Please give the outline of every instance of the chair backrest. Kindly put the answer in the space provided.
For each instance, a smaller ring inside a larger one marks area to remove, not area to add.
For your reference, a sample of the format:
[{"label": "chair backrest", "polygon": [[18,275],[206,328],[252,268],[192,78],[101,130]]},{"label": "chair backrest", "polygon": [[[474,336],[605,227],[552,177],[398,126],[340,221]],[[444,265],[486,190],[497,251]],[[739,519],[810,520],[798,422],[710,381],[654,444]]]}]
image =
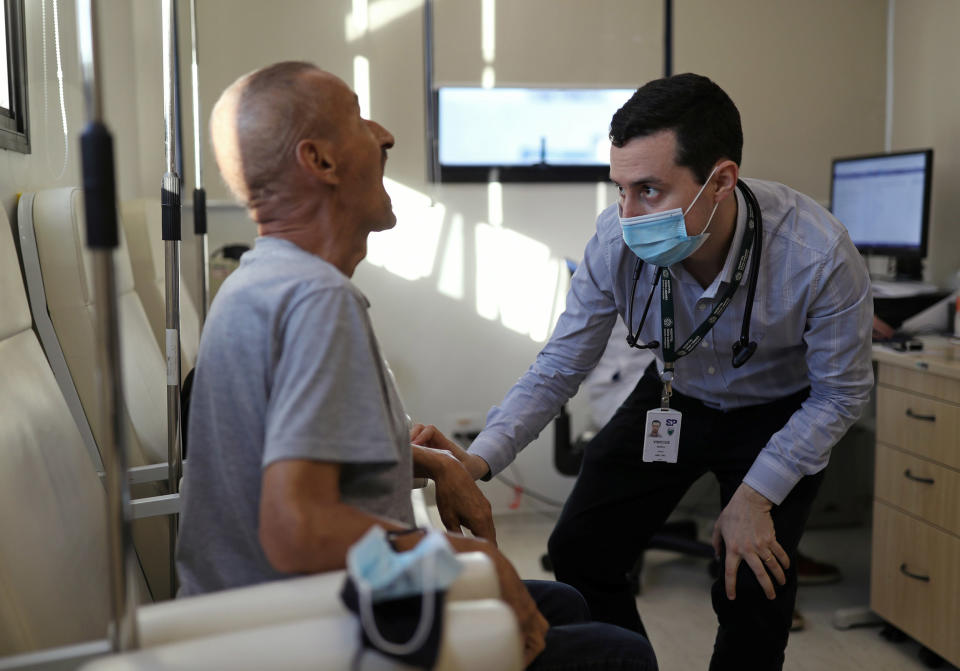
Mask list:
[{"label": "chair backrest", "polygon": [[[42,285],[42,292],[29,287],[34,320],[49,319],[56,335],[40,330],[41,342],[45,350],[61,350],[88,423],[98,444],[102,444],[102,416],[96,380],[95,316],[96,312],[93,278],[93,258],[85,244],[82,190],[77,187],[66,187],[24,194],[18,206],[18,224],[28,285],[38,280]],[[124,409],[123,428],[130,466],[165,462],[167,451],[166,402],[166,365],[134,287],[133,274],[122,229],[119,246],[114,254]],[[136,521],[134,525],[135,543],[153,595],[158,599],[169,595],[168,531],[165,519],[155,518]],[[148,496],[163,493],[158,484],[138,485],[133,490],[134,496]],[[37,296],[45,296],[45,305],[38,305]]]},{"label": "chair backrest", "polygon": [[[122,222],[131,261],[136,291],[142,303],[159,347],[165,351],[165,252],[162,237],[162,214],[159,200],[146,198],[127,201],[122,204]],[[183,378],[194,367],[199,343],[199,316],[190,294],[185,289],[181,270],[180,310],[181,370]]]},{"label": "chair backrest", "polygon": [[105,637],[109,612],[104,491],[84,443],[31,326],[31,319],[13,238],[5,212],[0,208],[0,364],[3,382],[0,386],[0,656]]}]

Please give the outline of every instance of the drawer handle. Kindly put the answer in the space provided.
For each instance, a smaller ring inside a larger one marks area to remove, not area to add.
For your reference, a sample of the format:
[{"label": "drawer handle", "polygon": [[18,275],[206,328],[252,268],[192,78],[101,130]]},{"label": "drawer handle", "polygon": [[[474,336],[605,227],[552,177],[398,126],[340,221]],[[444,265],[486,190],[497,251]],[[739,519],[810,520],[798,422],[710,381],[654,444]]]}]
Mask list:
[{"label": "drawer handle", "polygon": [[906,411],[906,415],[911,418],[924,421],[934,422],[936,418],[935,415],[925,415],[914,413],[909,407]]},{"label": "drawer handle", "polygon": [[935,480],[932,478],[919,477],[912,474],[909,468],[904,471],[904,476],[909,479],[918,482],[933,485]]},{"label": "drawer handle", "polygon": [[907,570],[907,564],[903,563],[900,567],[900,572],[905,575],[911,578],[924,582],[930,582],[930,577],[912,573]]}]

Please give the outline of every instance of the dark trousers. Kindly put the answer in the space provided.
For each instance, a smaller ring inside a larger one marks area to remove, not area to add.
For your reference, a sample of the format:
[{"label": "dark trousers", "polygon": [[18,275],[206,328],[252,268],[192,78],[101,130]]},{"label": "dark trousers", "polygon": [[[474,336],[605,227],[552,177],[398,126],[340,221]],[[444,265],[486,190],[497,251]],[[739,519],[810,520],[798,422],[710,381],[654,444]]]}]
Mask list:
[{"label": "dark trousers", "polygon": [[573,588],[560,582],[544,581],[525,581],[526,586],[541,613],[550,625],[545,641],[545,649],[527,669],[531,671],[657,671],[657,664],[651,646],[645,637],[633,631],[609,624],[592,621],[590,611],[583,597]]},{"label": "dark trousers", "polygon": [[[645,633],[626,575],[651,537],[658,531],[689,487],[707,471],[714,473],[721,486],[721,505],[725,507],[770,436],[782,428],[808,395],[808,389],[767,404],[724,412],[708,408],[698,400],[674,392],[671,407],[683,413],[678,464],[641,461],[646,411],[660,405],[661,384],[650,368],[627,400],[586,448],[578,479],[549,541],[549,553],[558,580],[576,587],[583,594],[595,619]],[[725,595],[723,556],[718,580],[713,584],[712,598],[719,625],[710,669],[781,669],[796,596],[796,550],[822,477],[822,473],[802,478],[782,503],[771,510],[777,540],[792,559],[785,586],[775,585],[777,597],[769,601],[745,561],[738,568],[735,600],[729,601]]]}]

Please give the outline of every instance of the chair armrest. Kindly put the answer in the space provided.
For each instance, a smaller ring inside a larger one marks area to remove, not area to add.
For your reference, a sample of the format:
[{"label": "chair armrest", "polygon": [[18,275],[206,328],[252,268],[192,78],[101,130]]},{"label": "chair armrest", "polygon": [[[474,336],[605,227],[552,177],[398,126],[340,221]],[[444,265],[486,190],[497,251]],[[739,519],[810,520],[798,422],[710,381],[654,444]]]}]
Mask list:
[{"label": "chair armrest", "polygon": [[[286,671],[296,669],[325,669],[338,670],[350,668],[359,641],[357,621],[351,613],[300,620],[142,649],[134,652],[97,659],[83,666],[82,671],[160,671],[187,669],[218,670],[228,668],[237,671]],[[522,645],[516,621],[510,608],[498,599],[447,603],[441,648],[436,668],[441,671],[485,671],[491,669],[518,671],[522,668]],[[365,656],[364,668],[391,669],[410,668],[369,651]]]},{"label": "chair armrest", "polygon": [[[143,606],[137,610],[141,646],[149,647],[243,629],[257,628],[266,624],[328,616],[341,616],[349,613],[338,596],[346,574],[343,570],[283,580]],[[491,561],[481,552],[457,554],[464,568],[448,592],[448,602],[480,599],[496,599],[500,597],[499,583]]]}]

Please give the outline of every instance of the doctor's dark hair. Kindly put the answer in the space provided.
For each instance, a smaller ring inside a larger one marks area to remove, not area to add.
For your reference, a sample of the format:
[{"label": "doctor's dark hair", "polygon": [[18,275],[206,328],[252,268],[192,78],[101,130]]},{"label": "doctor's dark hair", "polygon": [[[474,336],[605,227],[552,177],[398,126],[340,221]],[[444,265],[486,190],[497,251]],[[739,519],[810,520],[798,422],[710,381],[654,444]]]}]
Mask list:
[{"label": "doctor's dark hair", "polygon": [[707,77],[690,73],[686,73],[651,81],[637,90],[612,118],[609,137],[614,146],[622,147],[635,137],[647,136],[662,130],[674,130],[677,140],[676,164],[690,168],[699,182],[704,184],[717,161],[728,159],[740,166],[742,154],[743,136],[739,112],[730,97],[716,84]]}]

